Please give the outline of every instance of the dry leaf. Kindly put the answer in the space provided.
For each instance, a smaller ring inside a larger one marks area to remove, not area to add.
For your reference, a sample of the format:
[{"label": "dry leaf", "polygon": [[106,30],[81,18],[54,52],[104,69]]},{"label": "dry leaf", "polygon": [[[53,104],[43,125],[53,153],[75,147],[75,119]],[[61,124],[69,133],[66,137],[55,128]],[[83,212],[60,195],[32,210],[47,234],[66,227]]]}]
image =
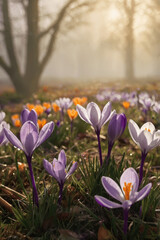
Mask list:
[{"label": "dry leaf", "polygon": [[105,228],[101,225],[98,230],[98,240],[113,240],[114,238],[110,231],[109,230]]}]

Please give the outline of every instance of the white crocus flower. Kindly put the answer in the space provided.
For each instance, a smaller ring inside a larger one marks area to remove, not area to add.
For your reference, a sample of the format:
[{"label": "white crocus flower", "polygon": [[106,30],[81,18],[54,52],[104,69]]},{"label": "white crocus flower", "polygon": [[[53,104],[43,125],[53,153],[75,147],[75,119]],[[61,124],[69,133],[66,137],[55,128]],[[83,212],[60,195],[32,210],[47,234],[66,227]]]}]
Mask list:
[{"label": "white crocus flower", "polygon": [[132,120],[130,120],[128,126],[130,134],[133,140],[141,149],[143,154],[147,154],[150,150],[156,147],[160,144],[160,130],[156,131],[155,126],[150,122],[146,122],[148,123],[143,124],[141,128],[139,128],[137,124]]}]

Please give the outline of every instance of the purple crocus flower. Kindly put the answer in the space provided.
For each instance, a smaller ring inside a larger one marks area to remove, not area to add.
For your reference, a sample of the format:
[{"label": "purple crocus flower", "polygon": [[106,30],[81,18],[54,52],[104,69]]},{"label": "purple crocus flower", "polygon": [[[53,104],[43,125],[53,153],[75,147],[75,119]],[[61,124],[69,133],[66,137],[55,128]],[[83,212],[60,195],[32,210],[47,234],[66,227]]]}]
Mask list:
[{"label": "purple crocus flower", "polygon": [[16,147],[20,149],[25,153],[29,168],[31,179],[33,190],[33,203],[35,203],[38,207],[38,195],[35,183],[32,167],[31,161],[34,150],[44,142],[51,134],[54,128],[54,123],[52,122],[50,122],[44,125],[40,132],[38,131],[38,127],[31,121],[26,121],[22,126],[20,132],[20,141],[9,129],[5,128],[4,129],[6,136],[11,143]]},{"label": "purple crocus flower", "polygon": [[80,105],[78,104],[77,103],[76,109],[78,113],[80,118],[91,125],[95,130],[97,136],[99,153],[100,160],[100,164],[102,167],[102,156],[100,140],[100,132],[103,125],[109,121],[114,114],[115,112],[115,110],[111,112],[111,103],[109,102],[105,105],[102,111],[101,113],[101,111],[97,104],[93,102],[92,102],[88,104],[86,109]]},{"label": "purple crocus flower", "polygon": [[76,169],[78,165],[78,163],[74,161],[69,171],[66,174],[66,164],[67,160],[66,158],[65,151],[63,150],[61,150],[59,155],[58,156],[58,161],[55,157],[53,160],[52,164],[45,159],[43,159],[43,165],[47,172],[56,179],[57,183],[58,181],[60,191],[59,192],[59,196],[58,203],[61,204],[62,194],[64,184],[66,180],[69,176],[73,174],[73,173]]},{"label": "purple crocus flower", "polygon": [[112,148],[113,148],[114,143],[123,133],[125,129],[127,121],[125,114],[121,113],[123,114],[117,114],[115,113],[113,117],[111,119],[108,126],[108,150],[107,159],[107,163],[108,165],[108,161],[110,157]]},{"label": "purple crocus flower", "polygon": [[144,123],[140,129],[137,124],[132,120],[129,120],[128,129],[129,127],[129,132],[133,140],[141,149],[142,156],[141,160],[140,173],[140,179],[139,183],[141,184],[142,179],[143,175],[143,167],[145,159],[147,155],[150,150],[156,147],[160,144],[160,130],[156,131],[155,128],[155,126],[150,122],[146,122],[145,125]]},{"label": "purple crocus flower", "polygon": [[21,115],[20,119],[21,118],[22,125],[23,124],[27,121],[31,121],[36,125],[37,125],[37,121],[38,117],[36,112],[33,108],[30,112],[26,107],[22,112]]},{"label": "purple crocus flower", "polygon": [[120,188],[119,186],[116,182],[109,177],[104,176],[101,178],[102,184],[104,188],[109,195],[121,203],[114,202],[107,199],[101,196],[96,195],[95,198],[96,202],[102,206],[110,209],[123,207],[124,217],[124,234],[127,234],[128,224],[128,212],[132,204],[136,202],[144,199],[149,193],[151,189],[152,185],[151,183],[148,184],[144,187],[138,192],[139,182],[139,180],[137,172],[132,168],[129,168],[125,170],[121,176],[120,181]]}]

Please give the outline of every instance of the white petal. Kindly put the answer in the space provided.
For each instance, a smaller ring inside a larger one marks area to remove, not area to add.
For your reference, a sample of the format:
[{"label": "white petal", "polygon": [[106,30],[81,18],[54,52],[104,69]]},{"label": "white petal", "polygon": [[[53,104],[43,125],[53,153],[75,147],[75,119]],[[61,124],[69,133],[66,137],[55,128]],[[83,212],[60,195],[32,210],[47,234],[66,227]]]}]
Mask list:
[{"label": "white petal", "polygon": [[149,131],[152,135],[155,131],[155,126],[150,122],[146,122],[148,123],[143,124],[140,130],[143,131],[144,130],[148,131],[149,129]]},{"label": "white petal", "polygon": [[138,138],[140,131],[139,127],[138,126],[133,120],[129,120],[128,128],[131,136],[134,142],[137,143],[138,142]]}]

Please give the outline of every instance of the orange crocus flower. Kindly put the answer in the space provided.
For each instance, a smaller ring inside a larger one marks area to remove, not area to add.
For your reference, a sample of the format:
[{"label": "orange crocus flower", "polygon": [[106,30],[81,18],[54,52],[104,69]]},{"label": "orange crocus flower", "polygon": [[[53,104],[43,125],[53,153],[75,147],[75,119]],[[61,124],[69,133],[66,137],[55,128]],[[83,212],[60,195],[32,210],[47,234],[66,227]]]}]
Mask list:
[{"label": "orange crocus flower", "polygon": [[13,121],[14,126],[19,127],[21,126],[21,122],[20,119],[17,119]]},{"label": "orange crocus flower", "polygon": [[35,106],[34,109],[36,112],[38,116],[42,114],[44,111],[43,106],[39,104]]},{"label": "orange crocus flower", "polygon": [[19,119],[19,114],[15,114],[11,116],[11,118],[13,121]]},{"label": "orange crocus flower", "polygon": [[60,107],[55,103],[52,104],[52,105],[54,112],[58,112],[60,109]]},{"label": "orange crocus flower", "polygon": [[122,103],[123,107],[126,109],[128,109],[130,106],[130,102],[125,101],[123,102]]},{"label": "orange crocus flower", "polygon": [[77,97],[73,98],[72,100],[74,104],[75,105],[80,104],[78,105],[82,105],[86,103],[87,99],[86,97],[81,98]]},{"label": "orange crocus flower", "polygon": [[40,130],[47,122],[47,120],[45,119],[41,119],[43,120],[38,119],[37,122]]},{"label": "orange crocus flower", "polygon": [[32,104],[27,103],[26,106],[30,112],[32,109],[34,109],[34,105]]},{"label": "orange crocus flower", "polygon": [[68,108],[67,113],[71,121],[77,117],[78,113],[75,109],[69,109]]},{"label": "orange crocus flower", "polygon": [[50,108],[51,106],[52,105],[48,102],[44,102],[43,105],[43,106],[45,109],[45,110]]}]

